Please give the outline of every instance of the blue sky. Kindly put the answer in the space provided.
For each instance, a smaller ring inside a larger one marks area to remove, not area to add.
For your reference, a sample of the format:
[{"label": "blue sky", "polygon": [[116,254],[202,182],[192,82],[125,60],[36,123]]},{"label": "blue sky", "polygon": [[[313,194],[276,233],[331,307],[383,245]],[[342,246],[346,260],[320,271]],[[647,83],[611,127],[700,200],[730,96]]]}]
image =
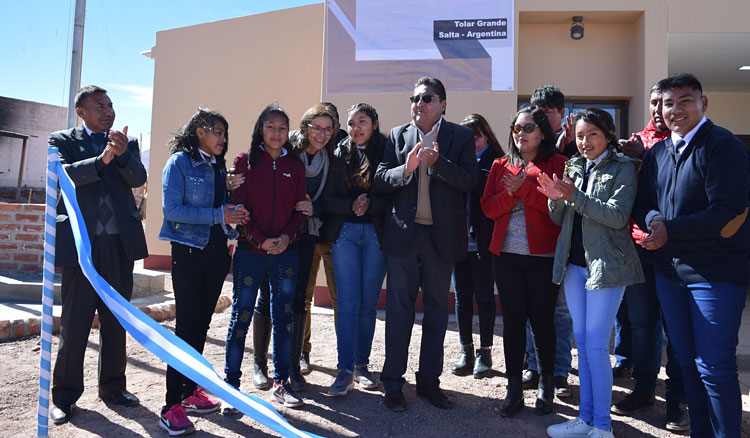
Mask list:
[{"label": "blue sky", "polygon": [[[129,134],[137,137],[142,135],[145,148],[150,145],[151,103],[154,62],[139,53],[151,49],[155,44],[157,31],[209,22],[320,2],[307,0],[87,0],[81,84],[94,83],[107,89],[117,112],[115,126],[129,125]],[[75,0],[1,0],[3,23],[0,27],[0,96],[39,102],[67,107],[73,21]]]}]

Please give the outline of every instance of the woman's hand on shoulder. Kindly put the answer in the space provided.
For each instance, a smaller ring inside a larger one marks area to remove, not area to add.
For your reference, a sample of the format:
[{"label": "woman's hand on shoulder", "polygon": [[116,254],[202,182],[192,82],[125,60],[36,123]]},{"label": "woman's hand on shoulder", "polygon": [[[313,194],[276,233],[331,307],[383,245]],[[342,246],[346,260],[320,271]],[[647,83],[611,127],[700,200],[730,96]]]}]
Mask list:
[{"label": "woman's hand on shoulder", "polygon": [[226,186],[228,191],[233,191],[238,188],[244,183],[245,179],[245,175],[241,173],[235,173],[235,168],[233,167],[229,169],[226,179]]}]

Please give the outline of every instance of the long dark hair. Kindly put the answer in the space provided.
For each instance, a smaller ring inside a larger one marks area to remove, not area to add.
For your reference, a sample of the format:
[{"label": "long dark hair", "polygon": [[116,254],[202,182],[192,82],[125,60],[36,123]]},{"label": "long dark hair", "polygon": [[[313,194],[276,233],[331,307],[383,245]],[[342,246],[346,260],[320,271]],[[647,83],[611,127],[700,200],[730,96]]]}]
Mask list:
[{"label": "long dark hair", "polygon": [[203,161],[198,151],[199,147],[199,143],[196,132],[199,127],[205,130],[212,130],[217,121],[224,125],[226,140],[225,146],[221,153],[216,156],[217,163],[221,166],[225,166],[225,156],[228,149],[229,134],[228,131],[228,123],[224,117],[219,113],[213,110],[199,107],[198,111],[191,117],[187,124],[182,127],[168,142],[170,154],[178,152],[185,152],[195,161]]},{"label": "long dark hair", "polygon": [[[385,138],[382,134],[378,123],[378,127],[374,129],[371,137],[361,157],[355,144],[350,137],[346,137],[339,145],[341,151],[341,155],[345,163],[345,178],[348,187],[358,186],[365,190],[369,190],[374,175],[375,167],[378,163],[372,163],[374,153],[383,147]],[[357,103],[347,109],[347,119],[353,114],[360,111],[370,118],[372,125],[378,122],[378,114],[374,107],[366,103]]]},{"label": "long dark hair", "polygon": [[[264,108],[264,110],[260,113],[253,129],[250,148],[248,154],[248,168],[252,168],[257,162],[258,158],[262,152],[260,146],[263,142],[263,126],[265,122],[269,120],[272,115],[278,115],[282,117],[289,127],[289,117],[283,108],[282,108],[276,104],[271,104]],[[287,137],[286,143],[282,146],[286,148],[288,153],[293,153],[292,148]]]},{"label": "long dark hair", "polygon": [[578,121],[581,120],[594,125],[602,131],[607,141],[607,146],[610,148],[616,148],[618,145],[618,141],[615,135],[615,125],[612,116],[607,112],[598,108],[587,108],[573,115],[573,125],[574,129]]},{"label": "long dark hair", "polygon": [[466,116],[460,125],[471,128],[476,138],[483,135],[487,138],[488,143],[494,150],[498,156],[503,156],[504,152],[502,147],[496,137],[487,120],[481,115],[477,113],[473,113]]},{"label": "long dark hair", "polygon": [[[538,147],[536,156],[534,161],[539,162],[543,162],[556,153],[556,138],[551,128],[548,120],[543,110],[538,107],[531,107],[525,106],[518,111],[513,118],[510,126],[514,126],[520,115],[525,113],[530,114],[534,121],[540,129],[543,137]],[[520,152],[513,139],[512,129],[509,134],[509,143],[507,156],[510,164],[514,166],[519,166],[524,164]]]}]

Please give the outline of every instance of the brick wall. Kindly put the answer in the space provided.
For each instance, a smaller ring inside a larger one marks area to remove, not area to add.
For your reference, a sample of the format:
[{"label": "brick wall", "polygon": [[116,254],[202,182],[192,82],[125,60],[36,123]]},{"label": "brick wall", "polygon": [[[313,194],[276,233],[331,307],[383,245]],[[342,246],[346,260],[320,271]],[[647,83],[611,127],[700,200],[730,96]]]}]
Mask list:
[{"label": "brick wall", "polygon": [[44,223],[45,205],[30,204],[0,203],[0,271],[42,271],[43,266]]}]

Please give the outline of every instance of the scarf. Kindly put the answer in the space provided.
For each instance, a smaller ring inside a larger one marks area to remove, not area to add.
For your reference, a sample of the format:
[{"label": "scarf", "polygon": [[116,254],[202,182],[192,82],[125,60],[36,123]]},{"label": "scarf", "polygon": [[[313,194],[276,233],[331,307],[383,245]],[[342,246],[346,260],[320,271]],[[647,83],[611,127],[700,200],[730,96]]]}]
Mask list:
[{"label": "scarf", "polygon": [[[314,155],[312,160],[308,162],[307,153],[303,151],[301,155],[302,162],[305,166],[305,174],[306,178],[317,177],[322,170],[323,174],[321,183],[317,191],[311,198],[314,203],[319,198],[323,191],[326,180],[329,167],[329,158],[326,152],[321,150]],[[307,217],[307,225],[309,235],[319,236],[323,223],[320,217]]]}]

